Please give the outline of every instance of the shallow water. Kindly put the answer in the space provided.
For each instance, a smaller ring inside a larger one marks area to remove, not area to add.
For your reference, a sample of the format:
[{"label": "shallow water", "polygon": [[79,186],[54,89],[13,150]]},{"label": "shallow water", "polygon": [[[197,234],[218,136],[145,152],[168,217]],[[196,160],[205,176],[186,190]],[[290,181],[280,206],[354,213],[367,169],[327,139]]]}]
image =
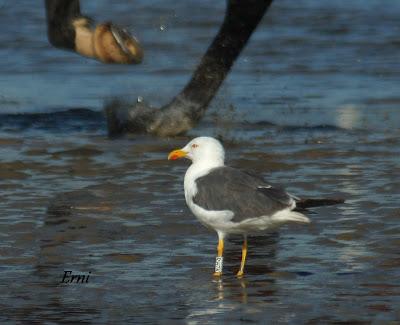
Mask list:
[{"label": "shallow water", "polygon": [[[154,104],[166,103],[183,86],[218,26],[224,10],[223,3],[203,1],[194,14],[191,8],[195,3],[184,5],[168,1],[113,3],[109,1],[83,1],[84,10],[100,19],[112,18],[136,31],[146,49],[146,62],[138,67],[105,66],[52,48],[46,42],[43,8],[22,0],[18,6],[0,0],[0,57],[0,220],[0,322],[107,323],[170,324],[261,323],[380,323],[400,321],[400,206],[400,121],[398,87],[399,81],[398,3],[390,1],[354,1],[350,4],[331,4],[327,1],[282,1],[275,2],[227,81],[203,122],[186,136],[169,139],[135,136],[112,140],[107,138],[105,121],[101,111],[103,104],[110,96],[141,97]],[[233,236],[227,244],[225,274],[219,282],[212,277],[217,235],[202,227],[186,208],[181,183],[188,162],[167,162],[166,157],[170,150],[182,146],[195,135],[217,135],[225,143],[229,165],[258,172],[271,182],[284,184],[293,194],[306,197],[346,197],[344,205],[314,209],[309,215],[313,222],[308,226],[286,226],[276,233],[250,238],[247,274],[241,281],[234,276],[240,263],[241,239]],[[64,270],[91,273],[87,284],[60,284]],[[25,14],[26,22],[20,25],[14,20],[16,14]]]}]

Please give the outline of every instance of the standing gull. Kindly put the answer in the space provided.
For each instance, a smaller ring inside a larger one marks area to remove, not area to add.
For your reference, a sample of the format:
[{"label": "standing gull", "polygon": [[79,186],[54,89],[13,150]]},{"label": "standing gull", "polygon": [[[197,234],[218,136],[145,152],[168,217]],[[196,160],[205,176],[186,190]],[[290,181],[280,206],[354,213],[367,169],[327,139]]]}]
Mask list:
[{"label": "standing gull", "polygon": [[[281,188],[272,186],[261,179],[245,172],[224,165],[225,152],[223,147],[219,141],[210,137],[198,137],[189,142],[185,147],[171,152],[167,160],[175,160],[181,158],[187,158],[193,161],[185,174],[184,183],[184,189],[186,202],[193,214],[198,218],[201,223],[210,228],[215,229],[219,237],[214,276],[222,275],[223,262],[224,238],[229,234],[242,234],[244,238],[241,263],[237,276],[243,276],[247,250],[247,235],[258,232],[279,227],[284,224],[292,222],[308,224],[310,220],[304,215],[295,211],[297,198],[289,194]],[[335,200],[324,200],[320,204],[313,202],[312,206],[341,203]]]}]

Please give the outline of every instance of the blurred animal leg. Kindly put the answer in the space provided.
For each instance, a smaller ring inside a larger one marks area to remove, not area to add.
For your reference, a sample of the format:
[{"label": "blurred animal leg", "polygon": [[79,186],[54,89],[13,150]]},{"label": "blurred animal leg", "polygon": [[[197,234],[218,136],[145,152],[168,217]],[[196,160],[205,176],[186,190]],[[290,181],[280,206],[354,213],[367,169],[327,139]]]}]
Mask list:
[{"label": "blurred animal leg", "polygon": [[123,63],[128,64],[141,62],[143,58],[143,52],[137,40],[133,37],[125,30],[118,27],[110,22],[103,23],[95,25],[90,18],[81,14],[79,0],[45,0],[47,22],[48,40],[55,47],[74,51],[81,55],[99,60],[104,63]]}]

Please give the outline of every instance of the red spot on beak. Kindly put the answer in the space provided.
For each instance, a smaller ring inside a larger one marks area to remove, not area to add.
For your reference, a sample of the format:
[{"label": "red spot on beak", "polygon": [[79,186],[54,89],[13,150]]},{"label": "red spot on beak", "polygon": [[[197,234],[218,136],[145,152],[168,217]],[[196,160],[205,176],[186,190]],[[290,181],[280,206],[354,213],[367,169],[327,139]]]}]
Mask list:
[{"label": "red spot on beak", "polygon": [[171,152],[168,156],[168,160],[175,160],[185,157],[187,153],[185,151],[178,149],[179,150],[175,150]]}]

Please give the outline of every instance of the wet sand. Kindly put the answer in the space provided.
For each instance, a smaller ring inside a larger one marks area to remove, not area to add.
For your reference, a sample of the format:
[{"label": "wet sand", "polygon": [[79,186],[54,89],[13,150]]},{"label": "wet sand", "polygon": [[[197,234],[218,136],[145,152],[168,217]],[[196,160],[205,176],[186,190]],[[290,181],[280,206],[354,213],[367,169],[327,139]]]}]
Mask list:
[{"label": "wet sand", "polygon": [[[216,239],[216,234],[200,225],[187,209],[183,198],[182,181],[187,162],[172,163],[165,160],[169,150],[184,144],[190,137],[164,140],[152,138],[110,140],[103,136],[89,136],[84,139],[71,132],[67,138],[1,138],[2,148],[9,160],[2,162],[1,194],[2,262],[1,307],[3,320],[17,320],[67,322],[84,321],[93,322],[176,323],[262,322],[291,323],[304,322],[315,323],[352,321],[362,323],[397,320],[400,289],[398,248],[400,243],[398,218],[400,191],[395,177],[399,171],[399,140],[346,130],[297,132],[286,133],[274,128],[261,129],[259,139],[227,141],[228,160],[231,165],[256,171],[272,182],[282,183],[294,194],[306,197],[333,196],[345,197],[348,201],[341,206],[315,208],[309,215],[313,223],[309,226],[287,226],[277,233],[251,238],[246,276],[240,280],[234,276],[240,261],[240,238],[232,238],[227,244],[225,274],[220,281],[212,278]],[[88,284],[60,284],[64,270],[91,274]]]},{"label": "wet sand", "polygon": [[[167,140],[137,135],[112,140],[107,137],[102,105],[113,96],[135,100],[139,95],[154,105],[167,103],[184,85],[219,25],[224,9],[224,2],[207,1],[186,6],[169,1],[141,2],[86,1],[83,5],[86,12],[101,20],[113,19],[134,31],[142,41],[146,52],[144,64],[134,67],[103,65],[51,47],[47,43],[43,8],[23,0],[17,4],[0,1],[0,71],[0,323],[191,324],[395,324],[400,322],[400,222],[400,147],[398,3],[379,0],[334,4],[328,1],[276,1],[213,103],[203,122],[186,136]],[[258,173],[271,182],[283,184],[291,193],[303,197],[345,197],[344,205],[312,209],[308,214],[312,221],[309,226],[287,225],[279,231],[251,238],[246,276],[242,280],[234,277],[240,262],[241,238],[233,237],[227,242],[225,273],[220,281],[212,277],[217,238],[215,233],[201,226],[186,207],[183,195],[183,176],[189,162],[167,162],[167,154],[198,134],[220,137],[227,148],[227,161],[230,165]],[[64,271],[90,275],[87,284],[61,284]],[[16,29],[14,18],[22,14],[25,22]]]}]

